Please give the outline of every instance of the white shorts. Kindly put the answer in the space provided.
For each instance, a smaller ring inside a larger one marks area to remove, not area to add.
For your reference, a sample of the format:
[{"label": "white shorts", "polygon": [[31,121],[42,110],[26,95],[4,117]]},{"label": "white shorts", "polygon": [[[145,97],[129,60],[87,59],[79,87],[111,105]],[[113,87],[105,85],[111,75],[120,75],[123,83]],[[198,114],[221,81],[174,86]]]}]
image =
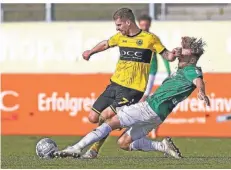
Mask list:
[{"label": "white shorts", "polygon": [[162,122],[158,115],[153,111],[146,101],[144,102],[143,102],[128,106],[124,106],[124,107],[120,109],[117,115],[120,121],[121,126],[129,129],[127,130],[126,134],[127,134],[132,137],[133,141],[137,139],[141,138],[145,136],[152,130],[157,128]]}]

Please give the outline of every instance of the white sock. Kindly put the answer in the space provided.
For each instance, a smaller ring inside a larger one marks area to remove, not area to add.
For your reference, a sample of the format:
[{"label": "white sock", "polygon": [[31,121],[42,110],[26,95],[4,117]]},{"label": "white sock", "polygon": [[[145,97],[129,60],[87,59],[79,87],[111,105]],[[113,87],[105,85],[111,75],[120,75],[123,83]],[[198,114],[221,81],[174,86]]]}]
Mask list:
[{"label": "white sock", "polygon": [[164,152],[165,150],[165,146],[161,143],[163,142],[153,141],[151,140],[146,138],[146,137],[133,141],[130,145],[130,150],[133,151],[131,150],[135,151],[139,150],[146,151],[159,151]]},{"label": "white sock", "polygon": [[73,147],[77,148],[82,150],[82,149],[91,144],[100,140],[109,134],[112,130],[110,126],[107,123],[103,123],[102,125],[96,128],[96,129],[89,133],[84,137],[76,144]]}]

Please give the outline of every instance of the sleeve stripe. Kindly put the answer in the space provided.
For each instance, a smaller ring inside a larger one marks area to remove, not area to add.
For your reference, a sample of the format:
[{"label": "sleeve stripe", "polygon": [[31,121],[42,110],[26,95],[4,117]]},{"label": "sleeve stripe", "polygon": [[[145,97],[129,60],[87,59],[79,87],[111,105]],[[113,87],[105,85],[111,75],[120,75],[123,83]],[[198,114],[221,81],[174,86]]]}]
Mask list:
[{"label": "sleeve stripe", "polygon": [[98,114],[101,115],[101,112],[100,112],[94,108],[92,108],[94,107],[90,108]]},{"label": "sleeve stripe", "polygon": [[115,114],[117,114],[117,113],[113,106],[111,104],[110,107]]},{"label": "sleeve stripe", "polygon": [[164,46],[163,50],[160,51],[159,54],[163,53],[166,49]]}]

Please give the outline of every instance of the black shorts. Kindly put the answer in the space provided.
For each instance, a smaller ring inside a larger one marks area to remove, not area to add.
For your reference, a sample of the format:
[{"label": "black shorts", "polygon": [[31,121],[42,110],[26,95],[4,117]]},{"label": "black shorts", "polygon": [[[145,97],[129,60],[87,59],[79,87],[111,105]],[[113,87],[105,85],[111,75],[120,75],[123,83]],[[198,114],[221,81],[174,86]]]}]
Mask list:
[{"label": "black shorts", "polygon": [[132,89],[124,87],[113,82],[111,82],[111,84],[107,86],[106,90],[100,95],[93,105],[92,110],[98,113],[99,114],[108,107],[110,106],[112,110],[116,113],[116,108],[119,107],[126,105],[130,105],[139,102],[139,101],[142,97],[144,93],[144,92],[139,91]]}]

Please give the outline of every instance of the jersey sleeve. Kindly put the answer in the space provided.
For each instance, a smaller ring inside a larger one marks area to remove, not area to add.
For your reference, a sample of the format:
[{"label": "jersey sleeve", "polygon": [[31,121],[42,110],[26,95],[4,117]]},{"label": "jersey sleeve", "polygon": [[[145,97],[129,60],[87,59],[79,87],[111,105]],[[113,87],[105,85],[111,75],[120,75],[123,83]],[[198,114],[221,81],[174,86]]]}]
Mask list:
[{"label": "jersey sleeve", "polygon": [[113,36],[108,40],[108,44],[110,47],[117,46],[119,41],[120,35],[120,33],[118,33]]},{"label": "jersey sleeve", "polygon": [[169,77],[171,73],[171,71],[170,65],[169,61],[168,61],[164,58],[162,57],[164,64],[168,74]]},{"label": "jersey sleeve", "polygon": [[154,53],[154,54],[151,61],[150,70],[149,74],[154,75],[155,76],[157,72],[158,66],[156,53]]},{"label": "jersey sleeve", "polygon": [[153,37],[153,48],[157,53],[161,53],[165,48],[165,47],[161,42],[159,38],[157,36],[153,35],[152,39]]},{"label": "jersey sleeve", "polygon": [[203,78],[202,70],[201,69],[196,67],[192,67],[192,68],[186,70],[185,72],[185,76],[189,81],[193,82],[194,79],[199,78]]}]

